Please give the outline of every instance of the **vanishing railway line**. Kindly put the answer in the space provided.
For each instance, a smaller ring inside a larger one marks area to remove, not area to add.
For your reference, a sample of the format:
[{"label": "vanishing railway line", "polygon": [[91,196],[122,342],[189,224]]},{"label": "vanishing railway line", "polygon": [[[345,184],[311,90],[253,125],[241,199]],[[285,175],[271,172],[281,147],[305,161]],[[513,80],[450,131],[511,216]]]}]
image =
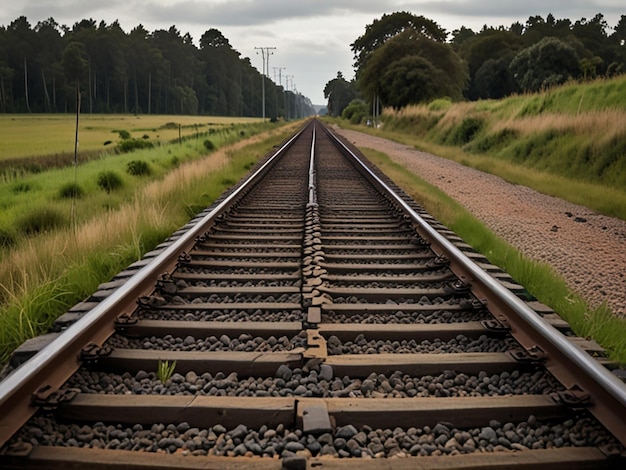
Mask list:
[{"label": "vanishing railway line", "polygon": [[[605,468],[624,466],[623,446],[626,442],[626,386],[611,374],[607,360],[591,358],[584,349],[601,356],[593,344],[572,336],[564,322],[428,215],[317,121],[312,121],[237,186],[169,240],[59,319],[52,341],[0,383],[0,465],[4,468],[312,468],[377,467],[404,468],[455,468],[543,466]],[[41,346],[24,345],[14,359],[29,355]],[[172,375],[157,372],[175,363]]]}]

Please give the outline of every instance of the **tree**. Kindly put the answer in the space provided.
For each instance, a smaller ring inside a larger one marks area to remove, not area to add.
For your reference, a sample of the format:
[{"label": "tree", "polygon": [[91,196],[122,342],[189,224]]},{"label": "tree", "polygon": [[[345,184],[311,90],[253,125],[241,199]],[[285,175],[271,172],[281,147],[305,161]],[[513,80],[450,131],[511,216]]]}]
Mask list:
[{"label": "tree", "polygon": [[613,51],[613,60],[607,68],[607,75],[611,76],[622,73],[626,73],[626,15],[622,15],[618,23],[614,29],[614,33],[609,38],[610,46]]},{"label": "tree", "polygon": [[227,38],[218,29],[209,29],[202,36],[200,40],[200,61],[207,86],[202,91],[199,97],[202,110],[211,114],[236,116],[242,114],[243,110],[242,78],[241,65],[238,52],[232,48]]},{"label": "tree", "polygon": [[436,97],[447,95],[437,87],[441,80],[445,80],[442,71],[438,69],[426,59],[418,55],[409,55],[390,64],[388,69],[383,74],[380,87],[380,96],[384,103],[397,109],[401,108],[409,104],[429,101]]},{"label": "tree", "polygon": [[[260,91],[261,75],[247,58],[242,58],[219,31],[211,28],[202,36],[200,48],[196,47],[189,33],[182,34],[173,26],[166,30],[148,31],[140,24],[126,34],[117,21],[109,25],[89,19],[79,20],[71,28],[59,24],[52,18],[40,22],[33,28],[23,15],[6,27],[0,25],[0,112],[40,112],[69,111],[77,100],[76,91],[81,92],[88,112],[123,112],[171,114],[188,113],[257,116],[261,114]],[[289,95],[289,106],[301,116],[314,112],[307,98],[297,93],[287,93],[265,76],[269,114],[275,117],[285,115],[287,100],[278,98]]]},{"label": "tree", "polygon": [[373,52],[395,36],[404,31],[412,31],[421,36],[437,42],[445,42],[447,35],[446,31],[433,21],[422,16],[418,16],[407,12],[396,12],[389,15],[385,14],[378,20],[374,20],[372,24],[368,25],[366,28],[365,34],[356,39],[351,45],[351,49],[354,54],[355,62],[354,66],[357,70],[357,75]]},{"label": "tree", "polygon": [[452,38],[451,42],[454,48],[458,51],[459,47],[467,41],[476,36],[476,33],[472,30],[461,25],[461,28],[457,29],[452,32]]},{"label": "tree", "polygon": [[547,87],[558,85],[564,83],[570,78],[576,78],[580,75],[579,62],[579,56],[571,46],[556,38],[550,37],[543,39],[538,43],[519,52],[510,64],[510,70],[521,89],[527,92],[535,92]]},{"label": "tree", "polygon": [[586,50],[584,54],[587,60],[584,64],[585,70],[585,76],[590,75],[595,76],[598,69],[603,75],[606,71],[607,67],[615,58],[614,52],[609,46],[610,42],[607,33],[608,25],[602,14],[597,14],[594,18],[587,21],[584,17],[573,25],[572,30],[573,35],[580,41]]},{"label": "tree", "polygon": [[[35,34],[25,16],[21,16],[10,24],[7,30],[9,35],[9,41],[11,45],[9,49],[9,66],[15,71],[22,71],[23,82],[22,80],[23,87],[16,83],[14,84],[15,96],[24,95],[25,110],[31,113],[29,84],[32,73],[29,75],[30,62],[34,55],[34,42]],[[18,89],[22,92],[17,92]]]},{"label": "tree", "polygon": [[[440,43],[412,31],[407,30],[391,39],[373,53],[364,67],[358,80],[359,86],[364,95],[371,99],[378,95],[384,104],[393,103],[394,108],[442,97],[449,97],[456,100],[461,98],[468,79],[467,68],[449,44]],[[419,82],[419,90],[411,84],[411,79]],[[402,86],[409,86],[410,90],[402,90]]]},{"label": "tree", "polygon": [[324,96],[328,101],[327,109],[330,116],[341,116],[344,110],[352,101],[356,99],[359,95],[354,82],[350,82],[346,81],[341,72],[338,72],[336,78],[326,83],[324,90]]},{"label": "tree", "polygon": [[[458,51],[460,57],[468,64],[470,80],[466,93],[466,98],[473,99],[505,96],[515,90],[515,83],[513,78],[509,76],[508,67],[515,54],[522,48],[522,38],[509,31],[487,29],[462,44]],[[490,73],[498,75],[498,81],[494,80]]]},{"label": "tree", "polygon": [[71,83],[75,84],[80,91],[80,82],[83,81],[86,75],[88,66],[88,62],[86,58],[86,51],[84,45],[81,43],[76,41],[72,41],[64,49],[62,57],[62,63],[66,78]]},{"label": "tree", "polygon": [[476,72],[472,81],[472,95],[479,99],[499,99],[507,96],[517,91],[518,87],[516,82],[509,68],[511,62],[515,55],[513,52],[496,59],[487,59]]}]

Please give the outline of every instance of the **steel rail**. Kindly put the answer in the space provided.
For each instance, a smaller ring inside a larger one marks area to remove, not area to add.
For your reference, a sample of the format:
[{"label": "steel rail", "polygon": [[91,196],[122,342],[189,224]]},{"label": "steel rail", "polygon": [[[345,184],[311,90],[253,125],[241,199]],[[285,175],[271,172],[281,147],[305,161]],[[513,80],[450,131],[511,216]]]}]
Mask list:
[{"label": "steel rail", "polygon": [[35,413],[37,408],[31,405],[27,410],[32,394],[48,381],[52,369],[61,368],[64,382],[80,365],[78,358],[72,365],[63,364],[63,358],[67,351],[79,351],[102,326],[103,322],[112,322],[111,313],[123,305],[132,303],[138,292],[145,290],[145,284],[163,272],[163,267],[176,262],[180,252],[193,244],[196,238],[207,230],[207,226],[231,204],[255,184],[258,177],[268,170],[271,166],[311,124],[307,124],[285,143],[237,188],[220,203],[148,264],[142,268],[109,296],[88,312],[16,370],[0,383],[0,447],[4,445],[26,420]]},{"label": "steel rail", "polygon": [[315,187],[315,155],[316,133],[316,127],[314,124],[313,129],[313,133],[310,153],[309,174],[308,184],[309,198],[308,204],[312,205],[316,204],[317,200],[317,193]]},{"label": "steel rail", "polygon": [[553,351],[565,358],[572,370],[551,371],[561,380],[558,373],[564,373],[568,382],[573,377],[586,384],[581,389],[593,395],[592,391],[588,389],[600,387],[600,394],[589,409],[599,420],[622,444],[626,446],[626,385],[608,370],[578,346],[571,342],[559,331],[547,322],[515,295],[482,269],[451,242],[438,232],[429,224],[366,165],[349,147],[326,127],[326,132],[343,148],[349,157],[399,205],[430,239],[438,245],[449,259],[453,260],[473,279],[494,295],[502,306],[537,333],[541,342],[540,347]]}]

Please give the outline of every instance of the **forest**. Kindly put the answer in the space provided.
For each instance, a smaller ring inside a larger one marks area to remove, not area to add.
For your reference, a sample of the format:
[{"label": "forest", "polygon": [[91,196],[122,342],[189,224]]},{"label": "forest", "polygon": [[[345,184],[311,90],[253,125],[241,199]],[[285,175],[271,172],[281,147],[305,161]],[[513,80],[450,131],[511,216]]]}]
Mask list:
[{"label": "forest", "polygon": [[517,21],[508,27],[484,27],[479,33],[462,26],[449,34],[433,20],[406,12],[397,12],[380,17],[365,27],[365,32],[351,44],[354,60],[355,79],[349,81],[340,73],[326,84],[324,92],[329,101],[329,113],[339,117],[347,108],[350,115],[359,107],[352,102],[361,100],[360,111],[371,109],[374,102],[397,109],[412,104],[426,103],[438,98],[449,98],[455,101],[465,100],[498,99],[518,93],[535,92],[570,81],[587,81],[602,77],[611,77],[626,73],[626,15],[622,15],[617,25],[609,26],[601,13],[590,19],[583,18],[574,22],[568,19],[556,19],[551,13],[546,17],[532,16],[523,24]]},{"label": "forest", "polygon": [[174,25],[167,30],[147,31],[140,23],[127,34],[116,21],[110,24],[84,19],[69,27],[59,24],[51,17],[32,26],[23,15],[7,26],[0,26],[0,113],[53,113],[74,112],[78,100],[82,112],[95,113],[173,114],[261,117],[263,113],[263,88],[265,88],[265,116],[274,119],[292,119],[315,113],[309,99],[275,83],[252,66],[249,58],[241,56],[218,29],[209,29],[202,35],[197,48],[189,34],[181,34]]}]

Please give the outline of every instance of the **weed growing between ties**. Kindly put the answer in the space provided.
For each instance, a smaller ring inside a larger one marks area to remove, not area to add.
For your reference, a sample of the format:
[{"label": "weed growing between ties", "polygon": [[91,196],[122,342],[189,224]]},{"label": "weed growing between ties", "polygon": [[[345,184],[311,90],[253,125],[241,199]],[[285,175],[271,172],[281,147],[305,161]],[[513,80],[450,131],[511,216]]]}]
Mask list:
[{"label": "weed growing between ties", "polygon": [[[226,188],[223,182],[238,181],[266,152],[293,132],[297,124],[282,128],[278,128],[234,145],[227,149],[220,149],[204,158],[183,157],[178,167],[151,180],[141,182],[126,200],[119,199],[116,210],[98,209],[90,203],[92,214],[88,217],[76,217],[80,222],[74,228],[64,227],[29,239],[27,243],[16,243],[10,248],[1,248],[0,269],[0,364],[6,363],[12,351],[26,339],[46,331],[54,320],[71,306],[87,297],[100,283],[108,281],[117,273],[152,249],[178,228],[216,199]],[[107,196],[92,183],[91,192]],[[191,152],[183,144],[181,152]],[[198,142],[198,147],[205,148]]]},{"label": "weed growing between ties", "polygon": [[173,374],[175,370],[176,365],[176,361],[171,362],[159,360],[156,373],[158,379],[164,384],[169,380]]},{"label": "weed growing between ties", "polygon": [[385,154],[365,148],[362,152],[431,214],[455,232],[476,250],[488,258],[490,262],[502,268],[527,289],[530,294],[559,313],[580,337],[592,337],[609,352],[611,359],[621,363],[626,363],[626,320],[617,317],[605,305],[591,310],[584,300],[569,289],[563,279],[548,265],[527,259],[517,250],[498,237],[477,219],[444,193],[390,160]]}]

